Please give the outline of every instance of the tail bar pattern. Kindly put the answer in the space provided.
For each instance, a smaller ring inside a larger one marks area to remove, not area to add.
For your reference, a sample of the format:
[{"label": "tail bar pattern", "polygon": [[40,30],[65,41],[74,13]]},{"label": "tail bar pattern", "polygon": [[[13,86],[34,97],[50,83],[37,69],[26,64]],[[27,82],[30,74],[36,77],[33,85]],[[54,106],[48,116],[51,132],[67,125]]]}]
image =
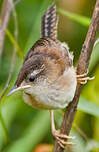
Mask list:
[{"label": "tail bar pattern", "polygon": [[53,5],[49,7],[48,10],[47,10],[42,18],[42,27],[41,31],[42,37],[48,37],[54,39],[58,38],[57,37],[57,31],[58,17],[56,14],[56,7],[57,6]]}]

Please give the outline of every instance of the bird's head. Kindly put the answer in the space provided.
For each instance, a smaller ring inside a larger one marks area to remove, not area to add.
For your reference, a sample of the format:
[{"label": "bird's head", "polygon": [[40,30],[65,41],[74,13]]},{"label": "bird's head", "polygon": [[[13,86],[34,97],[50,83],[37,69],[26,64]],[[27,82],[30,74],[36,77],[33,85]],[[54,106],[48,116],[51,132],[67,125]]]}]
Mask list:
[{"label": "bird's head", "polygon": [[40,55],[36,55],[30,58],[23,64],[22,68],[21,68],[16,81],[14,86],[8,94],[7,96],[8,96],[17,91],[21,90],[26,91],[27,89],[31,89],[33,86],[38,85],[39,85],[39,84],[42,80],[43,82],[45,78],[46,80],[45,76],[46,78],[46,72],[47,72],[45,64],[43,60],[43,56],[42,58]]},{"label": "bird's head", "polygon": [[48,86],[46,85],[54,82],[52,81],[55,81],[59,76],[61,72],[60,67],[60,65],[56,63],[56,60],[52,58],[53,57],[46,54],[36,54],[38,55],[34,55],[24,62],[24,63],[22,67],[23,68],[21,68],[16,81],[14,86],[8,94],[7,96],[8,96],[17,91],[21,90],[28,93],[32,94],[35,87],[38,87],[43,84],[46,86]]}]

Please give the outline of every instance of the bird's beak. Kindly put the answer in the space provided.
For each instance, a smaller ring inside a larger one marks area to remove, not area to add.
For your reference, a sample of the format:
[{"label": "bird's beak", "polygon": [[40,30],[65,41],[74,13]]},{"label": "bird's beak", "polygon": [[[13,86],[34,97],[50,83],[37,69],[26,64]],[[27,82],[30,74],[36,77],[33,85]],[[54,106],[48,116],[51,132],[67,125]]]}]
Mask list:
[{"label": "bird's beak", "polygon": [[29,85],[17,87],[17,85],[15,85],[10,91],[7,95],[7,97],[14,93],[15,92],[20,91],[18,90],[22,90],[32,87]]}]

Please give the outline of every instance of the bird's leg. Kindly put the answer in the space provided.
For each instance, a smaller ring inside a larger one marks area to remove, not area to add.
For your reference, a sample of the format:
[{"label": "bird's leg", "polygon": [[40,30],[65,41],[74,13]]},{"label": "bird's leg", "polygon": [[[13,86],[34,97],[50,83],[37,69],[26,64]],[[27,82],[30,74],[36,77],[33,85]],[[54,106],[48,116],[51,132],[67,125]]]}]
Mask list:
[{"label": "bird's leg", "polygon": [[54,111],[52,110],[50,110],[51,123],[52,135],[55,136],[53,137],[57,139],[59,144],[60,144],[60,146],[64,148],[66,144],[67,145],[72,145],[72,142],[68,142],[65,140],[69,139],[73,139],[75,137],[69,136],[66,135],[61,133],[60,130],[56,130],[55,128],[54,117]]},{"label": "bird's leg", "polygon": [[91,78],[87,76],[88,72],[88,69],[87,72],[83,74],[79,75],[76,75],[77,79],[77,82],[81,84],[86,84],[88,80],[93,80],[95,78],[93,77]]}]

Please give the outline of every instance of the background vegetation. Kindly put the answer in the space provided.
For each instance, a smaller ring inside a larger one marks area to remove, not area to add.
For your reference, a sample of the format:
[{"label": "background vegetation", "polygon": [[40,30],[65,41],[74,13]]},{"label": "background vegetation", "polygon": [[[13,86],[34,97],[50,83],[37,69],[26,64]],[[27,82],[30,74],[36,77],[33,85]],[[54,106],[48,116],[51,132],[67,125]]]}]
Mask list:
[{"label": "background vegetation", "polygon": [[[17,76],[19,70],[22,64],[23,60],[23,55],[25,55],[34,43],[34,42],[40,38],[40,29],[41,17],[47,8],[52,2],[51,0],[22,0],[15,6],[16,8],[17,19],[18,25],[18,49],[16,57],[16,62],[14,65],[14,71],[12,79],[9,88],[6,93],[3,97],[0,103],[0,152],[40,152],[39,149],[43,152],[48,152],[43,149],[44,148],[49,150],[47,151],[51,151],[53,144],[53,139],[51,133],[50,125],[49,112],[42,110],[36,110],[25,104],[22,98],[22,92],[18,92],[13,95],[9,97],[6,97],[7,93],[13,86]],[[93,51],[91,61],[89,67],[89,76],[95,76],[95,79],[87,83],[83,88],[81,95],[77,113],[73,125],[71,132],[72,136],[73,135],[77,137],[72,142],[76,143],[73,148],[73,152],[99,152],[99,43],[97,43]],[[70,48],[70,51],[73,51],[75,56],[74,61],[75,66],[76,66],[80,51],[85,38],[92,14],[94,8],[95,0],[59,0],[55,3],[57,3],[59,17],[60,17],[58,29],[58,38],[62,41],[67,42]],[[14,22],[14,18],[12,14],[11,15],[7,29],[13,37],[8,34],[6,34],[4,45],[2,58],[0,60],[0,96],[2,95],[2,91],[5,86],[10,70],[13,51],[13,47],[17,46],[13,41],[14,33],[15,29]],[[57,110],[55,114],[57,128],[61,123],[63,115],[63,111]],[[3,0],[0,0],[0,11],[1,12]],[[99,37],[98,33],[97,38]]]}]

